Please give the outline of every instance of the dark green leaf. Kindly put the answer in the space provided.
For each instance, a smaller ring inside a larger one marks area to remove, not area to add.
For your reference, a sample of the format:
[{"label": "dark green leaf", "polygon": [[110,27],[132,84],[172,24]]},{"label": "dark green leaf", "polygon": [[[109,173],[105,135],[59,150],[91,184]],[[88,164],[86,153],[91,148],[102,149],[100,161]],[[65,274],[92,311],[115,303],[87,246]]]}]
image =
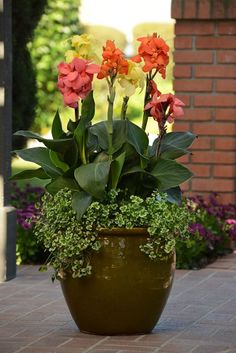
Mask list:
[{"label": "dark green leaf", "polygon": [[44,179],[48,179],[50,178],[45,172],[42,168],[38,168],[38,169],[29,170],[25,170],[18,173],[12,176],[10,179],[11,180],[29,179],[34,178]]},{"label": "dark green leaf", "polygon": [[66,150],[75,148],[74,143],[75,145],[73,138],[68,138],[58,139],[52,140],[54,139],[46,139],[42,137],[38,134],[33,132],[21,130],[14,133],[14,135],[19,136],[23,136],[27,138],[37,139],[38,141],[43,143],[45,146],[54,151],[64,154]]},{"label": "dark green leaf", "polygon": [[167,133],[164,137],[161,144],[160,154],[161,158],[168,159],[175,159],[180,157],[190,152],[187,149],[192,143],[196,137],[196,135],[195,135],[190,132],[170,132],[172,133]]},{"label": "dark green leaf", "polygon": [[77,181],[80,187],[85,191],[96,198],[99,199],[103,198],[106,186],[107,186],[108,179],[110,168],[111,161],[104,161],[106,162],[92,163],[78,167],[75,171],[75,178]]},{"label": "dark green leaf", "polygon": [[124,152],[121,154],[112,161],[111,166],[111,188],[117,189],[115,188],[117,187],[124,163],[125,159],[125,152]]},{"label": "dark green leaf", "polygon": [[46,186],[47,191],[51,194],[54,195],[59,191],[64,188],[67,188],[74,191],[79,190],[79,187],[75,180],[71,178],[66,178],[62,176],[59,176],[59,177],[55,179],[48,184]]},{"label": "dark green leaf", "polygon": [[69,169],[68,163],[67,165],[65,162],[61,161],[61,160],[58,155],[57,152],[50,150],[49,152],[50,158],[53,163],[56,167],[58,167],[65,172]]},{"label": "dark green leaf", "polygon": [[95,112],[95,104],[93,96],[93,91],[91,91],[83,101],[82,106],[81,113],[81,117],[82,119],[85,118],[89,121],[91,121],[93,119]]},{"label": "dark green leaf", "polygon": [[64,133],[64,131],[63,131],[61,122],[59,113],[58,110],[54,118],[52,125],[51,134],[52,132],[53,139],[60,139],[61,137]]},{"label": "dark green leaf", "polygon": [[55,167],[51,160],[49,155],[49,151],[47,148],[39,147],[34,147],[36,148],[31,148],[27,149],[19,150],[14,151],[19,157],[27,161],[36,163],[36,164],[40,165],[49,176],[53,177],[57,176],[62,175],[62,171],[59,168]]},{"label": "dark green leaf", "polygon": [[152,175],[157,179],[158,183],[158,188],[160,191],[164,191],[174,187],[179,186],[179,185],[187,180],[192,177],[192,173],[185,167],[172,160],[168,160],[159,158],[155,164],[154,168],[152,169],[151,174]]},{"label": "dark green leaf", "polygon": [[181,190],[179,186],[176,186],[178,187],[171,188],[167,190],[165,190],[165,192],[167,195],[167,199],[169,202],[174,203],[180,205],[181,203],[182,198],[182,194]]},{"label": "dark green leaf", "polygon": [[146,154],[148,147],[148,137],[144,130],[130,121],[129,120],[125,120],[127,125],[127,142],[131,144],[135,149],[138,153],[138,154],[143,156],[144,155]]},{"label": "dark green leaf", "polygon": [[89,194],[83,191],[77,191],[79,192],[74,192],[72,196],[72,207],[77,214],[77,218],[80,219],[86,211],[92,201],[92,196]]}]

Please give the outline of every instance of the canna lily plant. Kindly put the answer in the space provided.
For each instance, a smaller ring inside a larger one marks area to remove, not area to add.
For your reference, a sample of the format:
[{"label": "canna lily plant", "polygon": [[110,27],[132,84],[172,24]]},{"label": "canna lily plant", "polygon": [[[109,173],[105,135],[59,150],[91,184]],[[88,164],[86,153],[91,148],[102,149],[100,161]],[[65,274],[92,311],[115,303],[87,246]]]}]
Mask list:
[{"label": "canna lily plant", "polygon": [[[112,40],[107,40],[100,58],[96,51],[96,40],[89,35],[74,36],[71,41],[72,50],[66,52],[66,60],[58,65],[58,88],[63,96],[64,104],[72,108],[74,112],[67,126],[67,131],[63,130],[59,112],[55,116],[51,128],[52,139],[47,139],[35,133],[27,131],[18,131],[15,135],[36,139],[43,143],[45,147],[38,147],[14,151],[17,155],[25,160],[38,164],[40,168],[33,170],[26,170],[13,176],[13,179],[32,178],[49,179],[45,189],[54,196],[60,189],[67,188],[71,190],[73,196],[72,205],[80,219],[91,203],[96,200],[102,202],[108,192],[113,189],[126,190],[127,195],[136,195],[144,198],[150,196],[154,190],[166,193],[169,200],[175,202],[180,202],[181,196],[180,184],[189,179],[193,175],[187,168],[176,161],[177,158],[189,153],[188,148],[197,136],[189,132],[167,132],[167,123],[173,123],[175,119],[183,114],[183,103],[172,93],[162,94],[158,89],[156,81],[158,74],[165,78],[169,58],[168,54],[169,48],[165,41],[154,33],[153,35],[139,38],[140,45],[136,56],[128,60]],[[94,123],[95,111],[95,104],[93,96],[93,79],[106,80],[108,89],[107,100],[107,118],[103,121]],[[143,117],[141,126],[134,124],[128,117],[128,106],[130,97],[138,91],[144,91]],[[124,95],[119,117],[114,117],[113,110],[116,94],[116,86],[121,85]],[[150,146],[146,130],[148,119],[154,119],[157,124],[157,137]]]}]

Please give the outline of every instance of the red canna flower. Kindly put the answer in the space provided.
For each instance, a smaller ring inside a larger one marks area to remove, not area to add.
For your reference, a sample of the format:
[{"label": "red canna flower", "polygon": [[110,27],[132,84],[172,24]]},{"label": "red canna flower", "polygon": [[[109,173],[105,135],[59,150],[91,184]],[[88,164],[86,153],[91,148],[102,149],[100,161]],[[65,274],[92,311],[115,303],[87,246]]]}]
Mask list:
[{"label": "red canna flower", "polygon": [[84,99],[87,95],[92,89],[92,82],[94,74],[99,72],[99,66],[95,64],[91,64],[89,61],[82,59],[78,58],[74,58],[72,62],[68,64],[62,61],[58,66],[59,75],[58,76],[58,82],[57,84],[58,88],[63,95],[64,100],[64,104],[73,108],[77,108],[79,99]]},{"label": "red canna flower", "polygon": [[100,70],[99,74],[98,72],[97,78],[102,79],[109,76],[115,76],[118,74],[127,74],[128,72],[128,62],[129,61],[125,60],[124,55],[120,49],[116,47],[113,41],[107,39],[106,44],[106,45],[103,49],[103,55],[102,53],[103,59],[102,64]]},{"label": "red canna flower", "polygon": [[168,54],[169,48],[165,41],[161,37],[157,37],[156,32],[151,36],[143,37],[136,39],[141,42],[141,43],[138,49],[139,54],[131,59],[136,62],[141,62],[143,58],[145,64],[143,68],[143,72],[149,72],[153,69],[155,69],[161,74],[164,79],[166,72],[166,67],[169,61],[169,57]]},{"label": "red canna flower", "polygon": [[161,94],[159,97],[157,91],[153,96],[151,101],[145,106],[145,110],[150,109],[150,113],[157,122],[160,123],[164,120],[169,122],[169,124],[173,122],[175,117],[178,117],[183,115],[184,113],[182,108],[185,104],[177,98],[172,94],[171,93],[167,94]]}]

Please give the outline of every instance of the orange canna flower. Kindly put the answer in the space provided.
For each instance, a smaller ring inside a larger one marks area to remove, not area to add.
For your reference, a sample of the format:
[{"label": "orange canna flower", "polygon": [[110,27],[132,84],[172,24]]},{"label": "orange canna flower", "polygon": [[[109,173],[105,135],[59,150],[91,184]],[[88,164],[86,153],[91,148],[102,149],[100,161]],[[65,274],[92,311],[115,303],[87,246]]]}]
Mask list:
[{"label": "orange canna flower", "polygon": [[102,79],[109,76],[115,76],[118,74],[127,74],[128,72],[128,62],[124,57],[124,55],[120,49],[116,47],[113,41],[107,39],[106,44],[106,45],[103,49],[103,55],[102,53],[103,59],[102,64],[100,70],[100,71],[97,76],[97,78]]},{"label": "orange canna flower", "polygon": [[131,59],[136,62],[140,62],[144,59],[144,63],[143,72],[149,72],[153,69],[155,69],[161,74],[163,78],[165,78],[166,68],[169,61],[169,57],[168,54],[169,48],[165,41],[161,37],[157,37],[156,32],[151,36],[143,37],[136,39],[141,42],[141,43],[138,49],[139,54]]}]

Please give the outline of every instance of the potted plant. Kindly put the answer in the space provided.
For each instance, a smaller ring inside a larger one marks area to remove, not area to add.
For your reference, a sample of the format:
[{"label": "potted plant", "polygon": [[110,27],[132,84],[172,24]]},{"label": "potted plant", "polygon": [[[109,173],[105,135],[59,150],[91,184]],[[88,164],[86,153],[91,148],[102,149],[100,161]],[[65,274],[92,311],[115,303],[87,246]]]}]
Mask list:
[{"label": "potted plant", "polygon": [[[16,135],[37,139],[46,146],[14,151],[18,156],[28,161],[34,162],[40,166],[37,170],[26,170],[16,175],[14,179],[35,177],[49,179],[46,189],[48,193],[44,196],[42,210],[36,225],[36,234],[50,253],[48,264],[54,267],[56,277],[60,279],[63,291],[74,320],[83,332],[102,334],[119,334],[146,333],[152,330],[161,314],[169,294],[173,280],[175,264],[175,237],[186,237],[191,216],[185,202],[181,201],[181,191],[179,185],[191,177],[192,173],[184,166],[174,160],[188,153],[188,148],[196,136],[189,132],[167,132],[167,122],[172,123],[175,118],[183,114],[183,103],[172,94],[161,94],[154,79],[160,74],[164,79],[168,59],[168,47],[164,40],[155,34],[137,39],[141,42],[136,56],[129,61],[113,41],[108,40],[103,48],[101,64],[94,63],[97,59],[94,50],[96,42],[91,36],[85,34],[73,37],[71,41],[73,49],[66,53],[67,62],[63,62],[58,65],[58,87],[64,97],[64,104],[74,109],[74,119],[68,122],[67,131],[63,130],[58,111],[52,123],[52,139],[47,139],[33,132],[19,131]],[[106,79],[108,87],[107,101],[108,105],[107,118],[103,121],[94,123],[95,109],[92,86],[93,78],[96,73],[98,79]],[[138,88],[145,88],[142,126],[134,124],[128,116],[128,103],[130,97]],[[124,94],[120,117],[114,118],[113,112],[117,84],[123,88]],[[157,122],[157,137],[150,146],[146,130],[147,122],[150,117]]]}]

